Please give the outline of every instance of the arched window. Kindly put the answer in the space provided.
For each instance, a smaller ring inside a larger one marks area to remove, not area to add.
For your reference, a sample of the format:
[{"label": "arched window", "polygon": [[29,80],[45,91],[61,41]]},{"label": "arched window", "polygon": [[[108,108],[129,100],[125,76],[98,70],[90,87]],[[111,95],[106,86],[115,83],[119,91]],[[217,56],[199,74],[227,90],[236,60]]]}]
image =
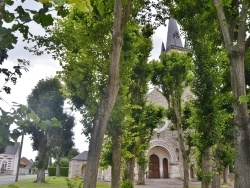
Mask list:
[{"label": "arched window", "polygon": [[7,162],[8,161],[4,160],[2,162],[2,169],[6,169],[7,167]]}]

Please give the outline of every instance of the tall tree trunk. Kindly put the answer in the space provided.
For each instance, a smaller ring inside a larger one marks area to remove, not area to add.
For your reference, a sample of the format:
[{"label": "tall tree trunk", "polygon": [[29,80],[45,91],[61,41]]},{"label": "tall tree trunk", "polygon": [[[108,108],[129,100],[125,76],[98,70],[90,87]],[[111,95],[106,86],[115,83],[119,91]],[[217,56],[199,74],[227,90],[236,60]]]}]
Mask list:
[{"label": "tall tree trunk", "polygon": [[44,164],[46,156],[45,149],[45,147],[40,147],[38,153],[38,169],[37,178],[36,182],[39,183],[45,183],[45,164]]},{"label": "tall tree trunk", "polygon": [[56,175],[57,177],[60,176],[60,166],[59,162],[57,162],[56,167]]},{"label": "tall tree trunk", "polygon": [[227,165],[223,170],[223,182],[224,184],[228,184],[229,182],[229,165]]},{"label": "tall tree trunk", "polygon": [[181,111],[181,106],[180,102],[181,96],[178,91],[174,92],[175,98],[174,96],[173,106],[176,118],[176,124],[175,122],[176,128],[176,132],[177,130],[179,149],[180,147],[183,163],[183,188],[188,188],[189,186],[189,164],[188,166],[189,152],[186,150],[185,145],[184,136],[184,132],[182,128]]},{"label": "tall tree trunk", "polygon": [[221,0],[214,0],[214,4],[216,8],[219,21],[224,40],[228,55],[230,59],[230,69],[232,90],[234,95],[234,100],[233,104],[234,112],[234,142],[236,151],[235,166],[235,183],[234,187],[237,188],[250,187],[250,159],[249,161],[250,153],[250,120],[247,105],[247,103],[239,103],[239,96],[246,96],[245,74],[244,61],[245,61],[246,27],[246,21],[248,16],[249,2],[250,1],[246,0],[242,1],[240,12],[237,20],[234,20],[239,24],[237,30],[237,40],[233,42],[233,36],[230,34],[226,17],[224,12],[223,7]]},{"label": "tall tree trunk", "polygon": [[107,89],[104,94],[101,100],[100,105],[94,118],[93,124],[93,128],[91,132],[91,136],[89,144],[89,150],[85,176],[84,177],[84,183],[83,188],[95,188],[96,186],[100,154],[102,147],[103,139],[109,118],[113,109],[119,89],[119,68],[121,51],[123,43],[123,35],[125,27],[129,18],[131,4],[131,0],[128,0],[126,9],[124,8],[125,13],[123,14],[122,0],[114,0],[114,19],[112,39],[111,58],[109,68],[109,77]]},{"label": "tall tree trunk", "polygon": [[38,168],[37,179],[36,183],[45,183],[45,169],[44,168],[40,168],[39,170]]},{"label": "tall tree trunk", "polygon": [[212,171],[214,171],[213,175],[212,184],[212,188],[219,188],[221,187],[220,178],[220,171],[219,173],[220,165],[220,161],[218,157],[219,156],[216,156],[214,166],[214,170]]},{"label": "tall tree trunk", "polygon": [[131,182],[129,183],[133,186],[131,187],[134,187],[134,173],[135,161],[135,157],[132,157],[126,160],[126,167],[123,180],[125,182]]},{"label": "tall tree trunk", "polygon": [[189,162],[188,157],[187,153],[186,155],[187,152],[185,151],[184,155],[182,152],[183,164],[183,173],[184,175],[183,188],[188,188],[189,186],[189,169],[188,160]]},{"label": "tall tree trunk", "polygon": [[250,126],[248,109],[246,103],[240,103],[238,99],[241,95],[246,95],[245,79],[244,64],[244,56],[236,54],[231,59],[231,80],[233,89],[234,97],[234,142],[236,150],[235,167],[235,188],[250,187],[250,159],[249,161],[250,155]]},{"label": "tall tree trunk", "polygon": [[211,183],[212,167],[212,147],[207,147],[209,148],[206,148],[204,152],[202,154],[202,174],[203,172],[202,179],[202,188],[211,188]]},{"label": "tall tree trunk", "polygon": [[140,185],[145,185],[145,173],[146,165],[144,164],[140,164],[138,170],[138,179],[137,184]]},{"label": "tall tree trunk", "polygon": [[120,188],[121,180],[121,127],[115,127],[115,129],[112,135],[112,141],[113,145],[112,152],[112,175],[111,188]]}]

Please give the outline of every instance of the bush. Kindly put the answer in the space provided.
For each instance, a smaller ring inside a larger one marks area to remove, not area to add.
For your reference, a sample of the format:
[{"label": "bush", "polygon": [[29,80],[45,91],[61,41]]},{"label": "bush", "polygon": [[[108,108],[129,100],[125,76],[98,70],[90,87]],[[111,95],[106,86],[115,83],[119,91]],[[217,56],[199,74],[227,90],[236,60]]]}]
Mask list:
[{"label": "bush", "polygon": [[79,184],[79,179],[78,178],[72,179],[65,178],[65,179],[67,183],[67,187],[70,188],[81,188],[83,184],[83,180],[82,182],[81,180]]},{"label": "bush", "polygon": [[133,184],[129,181],[126,180],[122,182],[121,188],[134,188]]},{"label": "bush", "polygon": [[60,175],[66,177],[68,177],[69,167],[61,167],[60,170]]},{"label": "bush", "polygon": [[56,174],[56,168],[52,166],[51,165],[48,169],[48,175],[51,176],[55,176]]},{"label": "bush", "polygon": [[[60,167],[60,176],[67,177],[68,177],[68,175],[69,167]],[[49,176],[56,176],[56,167],[51,166],[48,168],[48,172]]]}]

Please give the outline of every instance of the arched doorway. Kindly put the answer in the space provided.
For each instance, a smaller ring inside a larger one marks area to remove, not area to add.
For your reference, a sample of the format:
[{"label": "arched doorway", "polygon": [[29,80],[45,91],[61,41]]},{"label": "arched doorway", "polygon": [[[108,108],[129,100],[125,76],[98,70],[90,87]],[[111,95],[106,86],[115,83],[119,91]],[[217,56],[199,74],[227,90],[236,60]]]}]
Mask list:
[{"label": "arched doorway", "polygon": [[157,155],[153,154],[150,156],[149,172],[149,178],[160,178],[159,165],[159,157]]},{"label": "arched doorway", "polygon": [[169,177],[168,174],[168,160],[169,159],[165,158],[163,160],[163,178],[168,178]]}]

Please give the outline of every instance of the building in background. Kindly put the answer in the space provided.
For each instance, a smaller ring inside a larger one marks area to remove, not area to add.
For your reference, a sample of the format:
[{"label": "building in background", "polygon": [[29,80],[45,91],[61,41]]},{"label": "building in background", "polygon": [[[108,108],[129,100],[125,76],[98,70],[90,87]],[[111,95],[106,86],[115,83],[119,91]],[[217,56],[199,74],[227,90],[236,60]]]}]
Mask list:
[{"label": "building in background", "polygon": [[83,178],[85,174],[86,163],[87,161],[88,155],[88,151],[85,151],[81,153],[76,156],[72,159],[70,160],[69,165],[69,170],[68,177],[71,178],[77,178],[75,177]]},{"label": "building in background", "polygon": [[[162,125],[158,125],[158,128],[154,130],[154,133],[150,142],[150,147],[147,153],[149,160],[149,165],[147,171],[147,178],[183,178],[183,169],[182,160],[178,143],[177,132],[173,130],[173,126],[170,120],[166,119]],[[169,53],[173,50],[182,53],[189,50],[186,41],[184,46],[182,42],[176,20],[170,18],[168,26],[167,41],[165,46],[162,42],[161,53]],[[168,105],[167,101],[163,95],[155,87],[147,96],[147,102],[153,104],[158,105],[168,109]],[[187,89],[184,93],[184,100],[192,96],[191,92]],[[193,171],[194,170],[190,169],[190,178],[194,177],[193,176]]]},{"label": "building in background", "polygon": [[[149,159],[149,163],[147,171],[146,178],[183,178],[183,169],[182,160],[179,147],[178,145],[177,132],[172,129],[173,127],[171,121],[166,118],[163,124],[158,126],[154,131],[152,138],[150,142],[150,146],[146,154]],[[168,26],[168,32],[166,45],[162,44],[161,53],[169,53],[173,50],[177,51],[181,53],[187,51],[189,48],[186,42],[183,46],[176,20],[170,18]],[[87,161],[88,151],[83,152],[75,157],[70,161],[69,170],[69,178],[79,177],[82,178],[84,177],[86,164]],[[147,94],[147,102],[155,105],[162,106],[166,109],[168,109],[168,105],[167,101],[161,93],[155,88]],[[98,170],[98,179],[106,181],[111,181],[111,168],[104,170]],[[193,96],[188,89],[184,94],[183,98],[186,99]],[[190,168],[190,178],[194,177],[192,168]],[[136,174],[136,168],[135,171]]]},{"label": "building in background", "polygon": [[33,162],[32,160],[28,160],[26,157],[22,157],[20,160],[19,174],[25,175],[29,174],[33,174],[35,173],[35,169],[33,167]]},{"label": "building in background", "polygon": [[12,145],[6,146],[5,151],[4,153],[0,154],[0,163],[1,173],[4,173],[10,175],[15,175],[17,170],[18,161],[20,148],[20,144],[19,142],[15,142],[14,145]]}]

